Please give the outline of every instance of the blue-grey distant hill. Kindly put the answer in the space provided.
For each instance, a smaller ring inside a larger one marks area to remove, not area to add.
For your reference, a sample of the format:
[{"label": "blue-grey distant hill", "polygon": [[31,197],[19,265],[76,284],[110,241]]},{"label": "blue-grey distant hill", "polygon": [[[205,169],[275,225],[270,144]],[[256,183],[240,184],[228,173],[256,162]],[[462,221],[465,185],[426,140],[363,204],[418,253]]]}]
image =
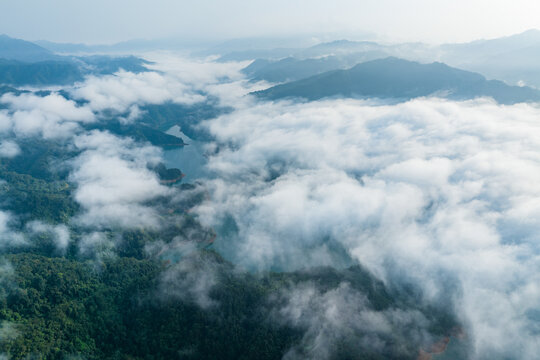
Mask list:
[{"label": "blue-grey distant hill", "polygon": [[15,86],[28,85],[36,86],[47,85],[64,85],[83,80],[85,76],[92,74],[111,74],[122,69],[127,71],[138,72],[148,71],[145,66],[148,62],[133,56],[118,57],[102,56],[87,56],[83,57],[61,56],[30,42],[11,38],[5,35],[0,35],[0,84]]},{"label": "blue-grey distant hill", "polygon": [[93,45],[78,43],[60,43],[43,40],[35,41],[34,43],[55,53],[75,55],[96,54],[109,54],[113,55],[138,53],[147,51],[166,50],[182,50],[196,48],[207,45],[205,42],[194,40],[176,39],[156,39],[150,40],[140,39],[136,39],[110,44],[91,44]]},{"label": "blue-grey distant hill", "polygon": [[472,71],[480,72],[489,78],[501,79],[510,83],[522,83],[540,88],[540,30],[530,30],[519,34],[501,38],[475,41],[463,44],[449,44],[441,46],[441,60],[454,66]]},{"label": "blue-grey distant hill", "polygon": [[10,60],[14,60],[26,62],[31,62],[53,60],[59,60],[61,57],[46,49],[33,43],[26,41],[12,38],[6,35],[0,35],[0,58]]},{"label": "blue-grey distant hill", "polygon": [[251,80],[256,81],[265,81],[278,83],[290,81],[298,80],[333,70],[349,68],[359,63],[381,58],[389,57],[386,53],[378,51],[367,51],[365,52],[356,53],[340,56],[330,56],[318,58],[309,58],[305,59],[290,57],[278,60],[257,59],[241,71]]},{"label": "blue-grey distant hill", "polygon": [[403,58],[410,60],[423,61],[434,58],[434,51],[437,48],[420,43],[407,43],[387,45],[378,43],[371,41],[354,41],[342,39],[334,41],[319,43],[319,44],[307,47],[263,49],[244,49],[221,53],[220,61],[243,61],[257,59],[265,59],[275,61],[290,57],[298,60],[313,59],[318,59],[328,57],[333,57],[345,59],[365,54],[378,55],[374,58],[384,58],[389,56],[393,56]]},{"label": "blue-grey distant hill", "polygon": [[243,61],[257,59],[266,59],[272,61],[281,60],[285,58],[293,58],[299,60],[314,59],[326,57],[339,57],[359,53],[363,53],[376,52],[381,53],[384,58],[391,55],[390,48],[373,42],[340,40],[318,44],[305,48],[286,48],[260,49],[256,48],[252,49],[239,50],[223,53],[219,59],[220,62],[233,61]]},{"label": "blue-grey distant hill", "polygon": [[468,62],[487,57],[495,56],[501,53],[506,52],[520,51],[523,49],[540,46],[540,30],[532,29],[521,33],[509,36],[485,40],[478,40],[466,43],[446,44],[439,46],[443,53],[443,58],[458,61],[460,57],[462,62]]},{"label": "blue-grey distant hill", "polygon": [[45,61],[28,63],[19,61],[0,59],[0,83],[18,86],[23,85],[63,85],[83,80],[83,73],[77,64],[65,61]]},{"label": "blue-grey distant hill", "polygon": [[288,36],[275,38],[259,37],[233,39],[215,44],[206,49],[193,52],[193,56],[204,57],[212,55],[220,55],[219,61],[239,61],[252,60],[258,58],[278,59],[290,56],[300,50],[313,45],[313,40],[305,37]]},{"label": "blue-grey distant hill", "polygon": [[68,58],[61,60],[51,60],[35,62],[25,62],[13,60],[0,59],[0,84],[5,84],[13,86],[31,85],[35,86],[46,85],[64,85],[83,80],[85,76],[93,74],[111,74],[123,69],[127,71],[138,72],[147,71],[144,60],[134,57],[117,58],[105,56],[98,57]]},{"label": "blue-grey distant hill", "polygon": [[333,55],[341,55],[361,52],[382,51],[392,48],[372,41],[352,41],[343,39],[329,42],[326,42],[315,45],[297,52],[296,56],[306,58]]},{"label": "blue-grey distant hill", "polygon": [[[259,63],[265,59],[269,63],[266,69],[259,69],[255,74],[249,69],[248,77],[255,80],[263,80],[279,82],[297,80],[303,77],[315,75],[327,71],[347,68],[361,62],[390,56],[424,63],[438,61],[460,69],[481,73],[489,79],[499,79],[511,84],[524,84],[540,88],[540,30],[533,29],[515,35],[493,39],[472,41],[467,43],[435,45],[419,43],[386,44],[369,41],[336,40],[307,47],[275,48],[250,48],[231,50],[226,46],[214,48],[221,54],[220,61],[240,61],[259,59]],[[367,59],[358,58],[356,62],[352,63],[347,61],[362,54],[370,54]],[[295,59],[295,64],[290,60]]]},{"label": "blue-grey distant hill", "polygon": [[540,91],[527,87],[510,86],[500,81],[488,80],[480,74],[456,69],[442,63],[423,64],[396,58],[390,57],[359,64],[348,70],[335,70],[300,80],[272,87],[268,89],[253,93],[259,97],[268,99],[299,98],[310,100],[316,100],[327,97],[346,97],[408,99],[433,95],[446,98],[463,100],[481,97],[491,97],[499,103],[509,104],[523,102],[533,102],[540,101]]}]

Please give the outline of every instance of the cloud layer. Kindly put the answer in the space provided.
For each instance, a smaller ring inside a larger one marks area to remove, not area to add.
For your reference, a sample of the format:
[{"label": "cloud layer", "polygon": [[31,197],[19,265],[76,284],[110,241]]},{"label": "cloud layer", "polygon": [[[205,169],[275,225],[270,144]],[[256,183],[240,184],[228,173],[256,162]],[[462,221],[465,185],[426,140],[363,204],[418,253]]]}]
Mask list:
[{"label": "cloud layer", "polygon": [[7,106],[8,110],[0,114],[0,135],[3,133],[12,133],[18,137],[28,137],[37,136],[46,139],[58,139],[70,137],[79,127],[79,123],[86,123],[95,121],[95,115],[89,108],[82,106],[78,106],[74,101],[68,100],[58,94],[54,93],[43,97],[32,94],[23,93],[17,96],[9,93],[0,97],[0,102]]},{"label": "cloud layer", "polygon": [[211,200],[196,210],[205,224],[226,230],[215,246],[230,259],[249,268],[268,269],[276,267],[287,270],[316,265],[344,266],[348,258],[359,261],[388,283],[411,282],[422,286],[427,301],[452,299],[457,312],[470,328],[478,358],[508,357],[529,358],[540,350],[535,314],[540,307],[540,259],[537,239],[540,205],[540,138],[539,109],[530,105],[499,106],[488,100],[457,103],[434,99],[420,99],[397,105],[383,105],[360,101],[326,101],[304,104],[282,103],[256,103],[206,123],[224,149],[210,159],[209,165],[218,177],[210,183]]},{"label": "cloud layer", "polygon": [[[137,74],[122,72],[112,76],[90,78],[70,91],[83,102],[79,104],[54,93],[44,97],[28,94],[3,96],[0,100],[8,109],[0,111],[1,158],[18,155],[17,137],[32,137],[68,141],[80,153],[71,163],[70,181],[77,185],[73,196],[83,210],[73,221],[89,230],[81,237],[81,253],[113,248],[108,228],[158,227],[162,220],[153,200],[178,197],[178,193],[163,185],[147,165],[161,161],[161,150],[100,131],[83,133],[79,124],[99,120],[102,112],[131,113],[133,121],[140,105],[170,101],[190,104],[216,96],[222,105],[235,106],[235,111],[204,124],[216,138],[208,165],[215,177],[206,183],[210,198],[193,211],[204,224],[220,232],[214,247],[239,266],[259,270],[294,270],[306,267],[328,265],[340,268],[358,261],[392,287],[408,283],[422,287],[426,302],[444,302],[461,317],[478,359],[509,358],[534,358],[540,351],[538,317],[540,306],[540,251],[537,235],[540,229],[540,109],[530,105],[499,106],[490,101],[451,102],[435,99],[421,99],[395,105],[353,100],[336,100],[299,104],[286,102],[258,103],[244,95],[252,89],[239,75],[240,64],[209,64],[168,59],[152,67],[160,72]],[[389,334],[400,317],[419,325],[423,320],[419,314],[372,314],[358,295],[344,285],[327,293],[306,286],[282,295],[286,305],[278,311],[284,322],[307,328],[303,344],[333,343],[333,334],[368,323],[376,334]],[[180,263],[163,276],[162,282],[170,297],[187,299],[207,308],[214,304],[207,294],[217,279],[211,274],[198,285],[199,276],[192,263]],[[13,216],[0,210],[0,234],[8,246],[26,239],[12,230]],[[69,241],[68,229],[35,223],[28,230],[53,234],[61,251]],[[299,349],[291,349],[291,358]],[[14,140],[3,140],[14,134]]]},{"label": "cloud layer", "polygon": [[146,203],[159,197],[171,195],[172,191],[167,187],[160,184],[157,174],[148,169],[148,164],[159,162],[161,158],[161,150],[155,147],[138,145],[129,139],[121,139],[107,132],[95,131],[79,136],[74,141],[75,146],[84,152],[72,161],[73,169],[69,179],[78,185],[74,196],[76,201],[81,205],[84,211],[77,219],[82,225],[90,227],[155,227],[159,225],[159,215],[152,206],[145,206]]}]

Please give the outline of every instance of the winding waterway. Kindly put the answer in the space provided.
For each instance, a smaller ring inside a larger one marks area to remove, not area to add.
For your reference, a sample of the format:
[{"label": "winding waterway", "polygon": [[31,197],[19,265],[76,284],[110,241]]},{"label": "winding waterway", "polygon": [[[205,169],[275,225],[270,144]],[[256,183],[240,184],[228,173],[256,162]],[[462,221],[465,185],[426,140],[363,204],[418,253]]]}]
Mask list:
[{"label": "winding waterway", "polygon": [[164,151],[164,159],[165,165],[169,168],[179,168],[185,175],[182,181],[185,183],[191,183],[197,180],[207,177],[209,174],[206,165],[208,161],[204,154],[204,143],[191,139],[182,132],[179,126],[175,125],[165,133],[176,136],[182,139],[186,145],[180,148],[178,148]]}]

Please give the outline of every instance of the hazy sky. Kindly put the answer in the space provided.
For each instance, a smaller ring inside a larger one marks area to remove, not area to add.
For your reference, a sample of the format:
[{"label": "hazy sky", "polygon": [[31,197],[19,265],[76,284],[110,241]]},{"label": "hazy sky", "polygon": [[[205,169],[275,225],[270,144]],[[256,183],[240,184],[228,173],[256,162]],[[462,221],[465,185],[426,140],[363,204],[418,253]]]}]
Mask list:
[{"label": "hazy sky", "polygon": [[372,32],[392,40],[418,40],[432,42],[465,41],[480,38],[496,37],[520,32],[532,28],[540,28],[540,2],[535,0],[380,0],[177,0],[94,0],[90,1],[74,0],[0,0],[0,33],[30,40],[42,39],[67,42],[107,43],[136,38],[182,37],[186,38],[243,37],[266,35],[287,35],[294,33],[332,32],[337,33]]}]

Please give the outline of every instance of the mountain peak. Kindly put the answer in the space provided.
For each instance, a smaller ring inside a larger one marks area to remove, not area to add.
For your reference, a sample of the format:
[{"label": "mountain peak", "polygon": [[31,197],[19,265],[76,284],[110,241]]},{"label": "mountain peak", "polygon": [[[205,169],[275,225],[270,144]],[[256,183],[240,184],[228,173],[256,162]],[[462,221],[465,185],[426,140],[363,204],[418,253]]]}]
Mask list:
[{"label": "mountain peak", "polygon": [[529,29],[521,33],[519,33],[512,36],[533,36],[540,37],[540,30],[538,29],[536,29],[532,28],[534,29]]},{"label": "mountain peak", "polygon": [[28,62],[36,62],[40,61],[53,60],[59,57],[55,55],[50,51],[38,45],[31,42],[14,38],[4,34],[0,34],[0,58]]},{"label": "mountain peak", "polygon": [[518,44],[524,47],[537,46],[540,42],[540,30],[536,29],[529,29],[527,31],[507,37],[506,40],[507,41]]}]

